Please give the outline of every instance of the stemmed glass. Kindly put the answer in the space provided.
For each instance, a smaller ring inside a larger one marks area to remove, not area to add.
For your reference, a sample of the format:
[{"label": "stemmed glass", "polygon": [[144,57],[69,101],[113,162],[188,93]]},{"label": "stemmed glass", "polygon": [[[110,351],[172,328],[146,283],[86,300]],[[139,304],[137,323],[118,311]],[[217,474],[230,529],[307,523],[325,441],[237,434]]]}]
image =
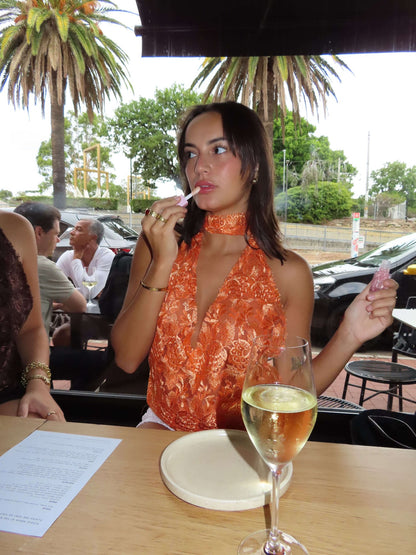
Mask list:
[{"label": "stemmed glass", "polygon": [[243,387],[242,398],[242,417],[249,436],[257,451],[271,470],[272,478],[272,487],[270,507],[271,521],[270,529],[260,531],[250,535],[241,542],[238,551],[239,555],[275,555],[308,553],[305,547],[294,538],[278,529],[279,487],[280,477],[284,467],[298,454],[305,444],[314,426],[317,412],[317,400],[313,377],[310,346],[308,341],[299,337],[288,338],[283,346],[271,337],[258,336],[253,343],[250,361]]},{"label": "stemmed glass", "polygon": [[96,307],[95,306],[91,298],[91,290],[96,286],[97,282],[96,276],[95,274],[95,270],[92,270],[91,273],[88,273],[87,268],[84,268],[83,274],[82,283],[87,289],[88,290],[87,303],[87,311],[89,311]]}]

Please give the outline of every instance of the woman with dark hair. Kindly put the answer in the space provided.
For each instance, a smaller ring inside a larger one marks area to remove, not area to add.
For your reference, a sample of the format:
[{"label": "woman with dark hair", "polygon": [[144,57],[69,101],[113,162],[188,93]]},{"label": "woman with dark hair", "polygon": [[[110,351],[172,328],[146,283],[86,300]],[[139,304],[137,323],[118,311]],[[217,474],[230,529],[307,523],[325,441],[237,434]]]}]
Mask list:
[{"label": "woman with dark hair", "polygon": [[[255,112],[235,101],[194,107],[185,117],[178,138],[178,151],[185,193],[194,193],[188,205],[178,196],[155,202],[142,221],[143,232],[137,244],[124,304],[111,334],[117,364],[127,372],[133,372],[149,353],[148,410],[140,425],[191,431],[213,428],[243,428],[240,413],[241,391],[252,342],[257,335],[273,335],[275,341],[282,344],[287,334],[309,338],[314,299],[312,275],[308,263],[294,252],[284,249],[273,207],[273,168],[271,148],[261,122]],[[328,344],[314,360],[314,372],[318,394],[326,389],[361,344],[380,333],[391,323],[397,285],[393,280],[385,280],[383,289],[373,292],[367,287],[351,304],[339,329]]]},{"label": "woman with dark hair", "polygon": [[37,270],[36,247],[33,228],[25,218],[17,214],[0,211],[0,372],[0,414],[25,417],[29,416],[54,420],[65,420],[62,411],[50,394],[51,374],[48,364],[49,360],[49,342],[42,320],[40,304],[40,295]]}]

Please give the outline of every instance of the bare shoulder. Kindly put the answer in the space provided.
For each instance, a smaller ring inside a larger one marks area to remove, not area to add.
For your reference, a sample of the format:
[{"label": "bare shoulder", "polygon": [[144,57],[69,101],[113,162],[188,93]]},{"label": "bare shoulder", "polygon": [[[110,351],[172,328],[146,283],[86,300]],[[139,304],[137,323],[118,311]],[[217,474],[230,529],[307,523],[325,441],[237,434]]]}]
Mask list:
[{"label": "bare shoulder", "polygon": [[270,266],[274,276],[287,276],[289,279],[295,275],[299,276],[299,273],[305,274],[309,276],[311,275],[311,269],[309,263],[301,256],[294,251],[288,250],[286,253],[286,258],[283,264],[278,259],[274,259],[270,260]]},{"label": "bare shoulder", "polygon": [[313,287],[312,272],[309,263],[301,256],[295,252],[288,250],[286,253],[286,258],[283,264],[277,259],[270,260],[270,266],[275,281],[283,302],[285,304],[293,291],[296,290],[298,295],[302,290],[309,295]]},{"label": "bare shoulder", "polygon": [[26,252],[28,245],[32,245],[33,231],[32,226],[26,218],[16,213],[12,212],[0,211],[0,226],[17,253],[21,256]]}]

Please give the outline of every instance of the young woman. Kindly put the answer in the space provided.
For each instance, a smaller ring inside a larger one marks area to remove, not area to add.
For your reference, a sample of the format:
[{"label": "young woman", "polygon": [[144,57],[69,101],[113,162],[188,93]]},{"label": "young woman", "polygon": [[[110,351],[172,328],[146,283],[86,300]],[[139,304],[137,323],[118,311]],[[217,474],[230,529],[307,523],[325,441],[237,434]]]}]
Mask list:
[{"label": "young woman", "polygon": [[[128,289],[122,310],[113,328],[112,339],[117,364],[127,372],[133,372],[149,353],[150,376],[148,390],[148,410],[141,425],[191,431],[219,427],[242,427],[240,412],[241,390],[251,345],[256,335],[273,333],[277,341],[283,342],[287,333],[309,338],[314,299],[311,269],[304,259],[283,247],[273,208],[273,166],[271,150],[262,124],[255,112],[238,103],[226,102],[198,106],[189,112],[184,121],[178,138],[178,152],[186,193],[196,192],[186,208],[178,204],[182,197],[173,197],[155,202],[142,221],[143,233],[138,242],[133,261]],[[391,323],[397,285],[393,280],[385,280],[383,290],[370,293],[369,286],[353,301],[335,335],[315,359],[313,365],[318,394],[327,388],[362,343],[379,334]]]},{"label": "young woman", "polygon": [[18,214],[0,211],[0,326],[0,414],[26,417],[31,416],[53,420],[65,420],[62,411],[50,394],[49,345],[41,314],[40,297],[37,269],[37,254],[33,229],[30,223]]}]

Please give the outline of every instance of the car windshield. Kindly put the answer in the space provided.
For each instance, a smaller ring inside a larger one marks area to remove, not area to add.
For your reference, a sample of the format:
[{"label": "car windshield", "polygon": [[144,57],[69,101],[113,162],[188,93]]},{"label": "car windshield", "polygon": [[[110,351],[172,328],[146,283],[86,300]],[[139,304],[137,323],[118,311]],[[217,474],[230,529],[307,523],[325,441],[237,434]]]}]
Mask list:
[{"label": "car windshield", "polygon": [[119,218],[98,218],[104,223],[105,221],[106,226],[116,233],[117,235],[122,237],[125,239],[129,239],[134,240],[138,238],[138,233],[127,225]]},{"label": "car windshield", "polygon": [[416,234],[405,236],[386,243],[352,260],[358,265],[376,267],[380,265],[382,261],[386,259],[392,263],[400,259],[408,253],[410,254],[416,250]]}]

